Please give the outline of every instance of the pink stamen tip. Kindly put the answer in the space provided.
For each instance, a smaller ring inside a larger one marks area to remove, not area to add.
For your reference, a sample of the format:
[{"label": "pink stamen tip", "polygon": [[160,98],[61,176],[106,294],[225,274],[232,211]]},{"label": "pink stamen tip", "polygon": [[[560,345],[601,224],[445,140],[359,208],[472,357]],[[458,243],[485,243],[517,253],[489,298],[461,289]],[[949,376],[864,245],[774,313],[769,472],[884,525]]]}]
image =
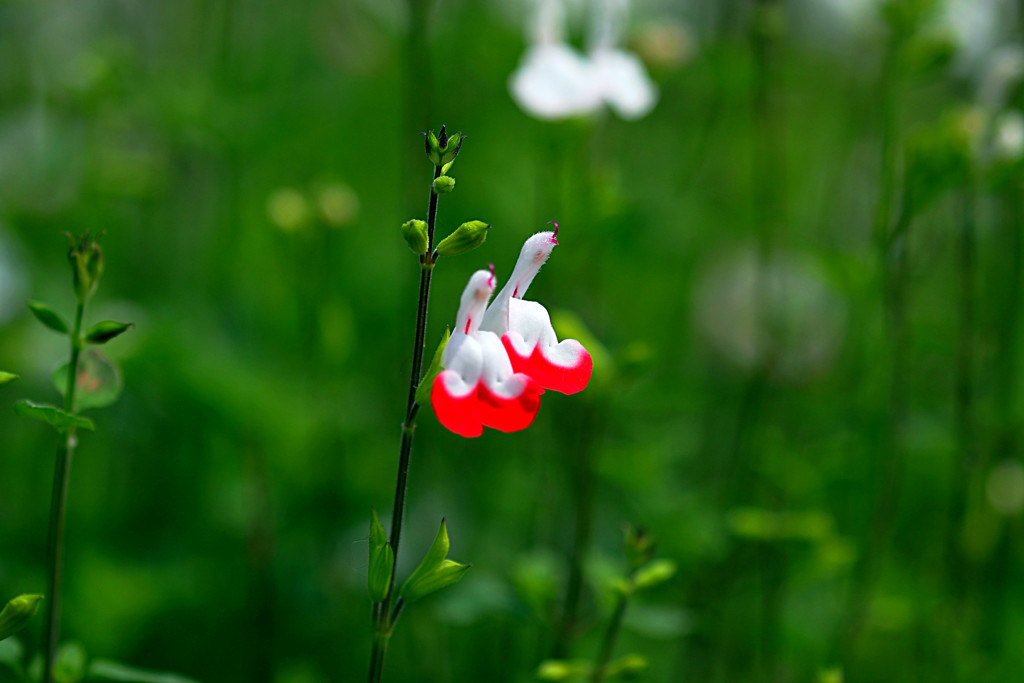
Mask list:
[{"label": "pink stamen tip", "polygon": [[555,226],[551,240],[553,244],[558,245],[557,236],[559,229],[558,222],[552,220],[547,223],[552,224]]},{"label": "pink stamen tip", "polygon": [[493,287],[494,285],[494,264],[489,262],[489,269],[491,274],[488,282],[488,286]]}]

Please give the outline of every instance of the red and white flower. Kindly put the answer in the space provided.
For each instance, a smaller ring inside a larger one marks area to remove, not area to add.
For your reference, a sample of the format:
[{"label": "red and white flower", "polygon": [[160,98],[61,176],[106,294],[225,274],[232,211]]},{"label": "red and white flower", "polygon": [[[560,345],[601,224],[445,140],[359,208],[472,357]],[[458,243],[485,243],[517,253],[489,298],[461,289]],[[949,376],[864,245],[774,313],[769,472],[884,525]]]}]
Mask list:
[{"label": "red and white flower", "polygon": [[442,355],[441,366],[445,369],[437,375],[432,386],[431,402],[438,420],[448,429],[461,436],[474,437],[481,435],[485,426],[507,432],[522,430],[530,425],[539,409],[540,397],[544,390],[532,377],[514,370],[502,342],[494,332],[480,330],[494,285],[494,273],[480,269],[472,275],[462,295],[456,321],[456,326]]},{"label": "red and white flower", "polygon": [[499,334],[514,372],[527,374],[542,387],[566,394],[576,393],[587,387],[592,371],[592,358],[580,342],[570,339],[559,342],[546,309],[539,303],[521,298],[557,244],[557,222],[554,231],[539,232],[526,240],[511,276],[504,287],[487,309],[480,329]]}]

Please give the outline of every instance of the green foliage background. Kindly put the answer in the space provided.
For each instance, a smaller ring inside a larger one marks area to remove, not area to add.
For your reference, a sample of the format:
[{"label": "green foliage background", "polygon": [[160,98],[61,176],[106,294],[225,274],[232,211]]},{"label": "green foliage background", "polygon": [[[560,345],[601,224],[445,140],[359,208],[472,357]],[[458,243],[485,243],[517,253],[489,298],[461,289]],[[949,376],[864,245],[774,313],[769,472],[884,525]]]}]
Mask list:
[{"label": "green foliage background", "polygon": [[[585,121],[549,123],[529,119],[510,98],[506,82],[523,52],[522,7],[480,2],[247,1],[7,0],[0,3],[0,299],[0,366],[23,377],[0,390],[0,407],[23,397],[56,401],[49,377],[65,355],[64,341],[32,320],[26,300],[45,299],[67,315],[73,304],[61,232],[103,231],[107,269],[89,319],[132,320],[135,328],[103,349],[123,365],[125,391],[116,406],[89,413],[98,431],[81,435],[70,492],[64,634],[97,655],[216,683],[362,681],[369,654],[369,604],[365,591],[369,509],[389,515],[413,329],[418,271],[397,226],[425,211],[431,170],[418,132],[444,123],[469,135],[453,171],[458,188],[440,199],[439,234],[475,218],[494,225],[483,248],[439,263],[434,280],[427,353],[453,318],[467,276],[489,262],[507,276],[524,238],[555,218],[561,244],[529,292],[550,309],[571,311],[607,352],[593,386],[577,397],[546,394],[533,428],[467,441],[443,430],[426,410],[419,420],[399,576],[407,576],[446,515],[454,558],[474,563],[463,583],[406,610],[392,640],[385,676],[389,681],[526,681],[551,651],[579,510],[592,521],[576,657],[592,657],[609,607],[602,578],[621,570],[621,524],[646,526],[680,573],[633,604],[618,651],[649,656],[652,681],[812,681],[833,666],[855,681],[1017,681],[1024,670],[1021,508],[997,504],[1020,494],[1021,186],[1014,168],[997,184],[922,173],[930,203],[914,216],[909,235],[907,361],[895,374],[886,322],[884,265],[873,230],[880,189],[886,30],[881,23],[848,33],[807,2],[637,4],[631,44],[642,52],[652,21],[686,22],[697,51],[685,62],[649,61],[661,98],[651,115],[631,123],[603,113]],[[43,590],[53,435],[0,409],[0,599]],[[899,79],[896,144],[974,99],[973,71],[939,60]],[[974,217],[973,318],[963,325],[964,216]],[[907,409],[893,446],[892,387],[905,391]],[[957,411],[958,367],[970,378],[967,418]],[[39,621],[22,634],[29,648],[38,647]],[[857,598],[857,572],[867,572],[870,589]]]}]

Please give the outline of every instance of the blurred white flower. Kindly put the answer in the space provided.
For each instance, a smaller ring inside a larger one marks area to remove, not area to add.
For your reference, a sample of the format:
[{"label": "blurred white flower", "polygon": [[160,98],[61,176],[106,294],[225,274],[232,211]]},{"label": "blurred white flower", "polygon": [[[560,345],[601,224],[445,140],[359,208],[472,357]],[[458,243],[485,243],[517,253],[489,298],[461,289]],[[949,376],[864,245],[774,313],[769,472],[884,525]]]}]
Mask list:
[{"label": "blurred white flower", "polygon": [[1006,161],[1014,161],[1024,156],[1024,114],[1016,110],[1000,113],[994,121],[993,156],[998,159]]},{"label": "blurred white flower", "polygon": [[617,47],[622,38],[620,34],[627,24],[629,0],[594,0],[593,20],[587,42],[588,56],[582,55],[565,41],[566,14],[563,0],[535,0],[528,37],[530,44],[518,67],[509,80],[510,91],[517,104],[528,114],[546,120],[556,120],[596,113],[606,104],[620,117],[631,120],[643,117],[655,106],[658,97],[657,88],[648,76],[644,65],[636,55]]},{"label": "blurred white flower", "polygon": [[841,345],[846,323],[846,307],[844,299],[827,283],[817,264],[809,257],[783,252],[761,257],[756,248],[748,247],[714,259],[700,276],[695,288],[694,315],[697,329],[708,345],[717,355],[742,370],[766,369],[776,378],[797,381],[812,377],[825,371],[832,365]]}]

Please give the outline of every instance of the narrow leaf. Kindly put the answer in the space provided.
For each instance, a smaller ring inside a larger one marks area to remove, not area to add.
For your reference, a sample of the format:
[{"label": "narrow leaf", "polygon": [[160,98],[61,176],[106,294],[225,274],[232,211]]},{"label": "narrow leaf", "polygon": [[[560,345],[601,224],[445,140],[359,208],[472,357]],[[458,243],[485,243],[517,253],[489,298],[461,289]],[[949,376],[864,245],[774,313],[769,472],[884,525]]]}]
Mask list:
[{"label": "narrow leaf", "polygon": [[59,314],[46,304],[38,301],[31,301],[28,305],[31,311],[34,315],[42,324],[50,329],[62,334],[69,334],[69,326]]},{"label": "narrow leaf", "polygon": [[112,321],[105,321],[94,324],[86,333],[85,340],[91,344],[103,344],[125,332],[134,325],[130,323],[123,323]]},{"label": "narrow leaf", "polygon": [[12,373],[0,371],[0,385],[6,384],[19,378],[19,375]]},{"label": "narrow leaf", "polygon": [[417,389],[415,396],[416,403],[423,406],[429,403],[433,384],[437,376],[441,371],[441,361],[443,353],[450,338],[450,329],[446,328],[444,335],[436,349],[430,364]]},{"label": "narrow leaf", "polygon": [[61,409],[47,404],[38,404],[28,400],[21,400],[15,404],[14,410],[16,414],[39,420],[48,424],[59,430],[65,430],[73,428],[79,428],[95,430],[95,425],[90,419],[68,413]]}]

